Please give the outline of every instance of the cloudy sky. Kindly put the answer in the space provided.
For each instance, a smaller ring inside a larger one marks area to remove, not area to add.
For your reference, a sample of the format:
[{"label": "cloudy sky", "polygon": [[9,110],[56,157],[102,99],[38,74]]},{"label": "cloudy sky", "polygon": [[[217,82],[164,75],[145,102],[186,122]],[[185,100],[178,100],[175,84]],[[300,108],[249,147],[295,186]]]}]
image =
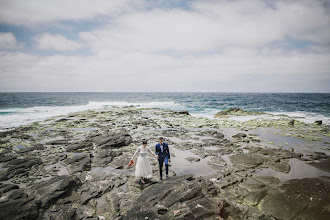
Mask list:
[{"label": "cloudy sky", "polygon": [[178,0],[4,0],[0,0],[0,92],[21,91],[90,91],[101,92],[134,91],[164,91],[265,92],[330,92],[330,0],[324,0]]}]

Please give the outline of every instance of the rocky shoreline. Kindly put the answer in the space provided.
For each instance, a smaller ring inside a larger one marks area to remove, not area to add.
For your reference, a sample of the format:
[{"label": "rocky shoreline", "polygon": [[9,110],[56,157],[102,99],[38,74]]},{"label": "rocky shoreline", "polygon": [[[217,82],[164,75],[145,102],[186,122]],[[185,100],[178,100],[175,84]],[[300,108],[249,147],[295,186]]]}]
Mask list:
[{"label": "rocky shoreline", "polygon": [[[101,110],[90,110],[51,118],[42,122],[37,122],[0,133],[0,219],[252,219],[268,220],[275,219],[327,219],[330,214],[330,167],[329,126],[318,123],[307,124],[286,116],[280,116],[271,119],[259,117],[262,113],[252,113],[257,118],[240,122],[229,119],[230,112],[222,113],[220,119],[211,119],[190,116],[188,112],[179,112],[163,109],[141,109],[133,107],[121,107],[108,106]],[[143,139],[148,139],[150,148],[154,146],[159,136],[163,136],[169,144],[172,155],[169,178],[160,183],[156,159],[150,158],[153,170],[153,176],[143,185],[133,176],[134,167],[127,167],[130,158]],[[241,113],[246,116],[251,113],[237,110],[234,114]]]}]

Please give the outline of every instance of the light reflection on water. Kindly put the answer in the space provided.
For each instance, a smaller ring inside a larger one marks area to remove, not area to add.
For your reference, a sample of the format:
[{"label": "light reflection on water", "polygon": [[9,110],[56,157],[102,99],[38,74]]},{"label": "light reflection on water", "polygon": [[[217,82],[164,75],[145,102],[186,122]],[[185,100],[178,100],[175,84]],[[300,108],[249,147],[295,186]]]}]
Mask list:
[{"label": "light reflection on water", "polygon": [[196,176],[205,176],[213,174],[217,172],[218,171],[214,169],[207,165],[207,163],[210,159],[212,157],[207,157],[197,162],[190,162],[184,158],[190,157],[194,157],[199,158],[197,155],[189,151],[183,151],[173,147],[170,148],[175,155],[175,157],[171,157],[171,165],[170,169],[171,169],[178,175],[194,174]]},{"label": "light reflection on water", "polygon": [[291,167],[290,173],[286,174],[282,172],[276,171],[270,168],[259,170],[254,173],[254,175],[259,176],[272,176],[278,178],[282,182],[292,179],[312,178],[316,178],[322,176],[330,176],[330,172],[323,171],[307,164],[305,162],[295,158],[291,159],[290,159],[289,163]]}]

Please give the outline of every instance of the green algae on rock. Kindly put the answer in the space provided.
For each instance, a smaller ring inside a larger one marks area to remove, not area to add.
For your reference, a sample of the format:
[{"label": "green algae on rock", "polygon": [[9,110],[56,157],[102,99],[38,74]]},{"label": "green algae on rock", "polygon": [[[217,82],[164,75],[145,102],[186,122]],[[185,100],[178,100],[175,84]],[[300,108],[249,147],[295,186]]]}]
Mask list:
[{"label": "green algae on rock", "polygon": [[229,108],[231,109],[224,110],[217,113],[214,117],[217,118],[225,118],[229,116],[243,116],[260,115],[265,115],[266,113],[258,111],[246,111],[239,108]]}]

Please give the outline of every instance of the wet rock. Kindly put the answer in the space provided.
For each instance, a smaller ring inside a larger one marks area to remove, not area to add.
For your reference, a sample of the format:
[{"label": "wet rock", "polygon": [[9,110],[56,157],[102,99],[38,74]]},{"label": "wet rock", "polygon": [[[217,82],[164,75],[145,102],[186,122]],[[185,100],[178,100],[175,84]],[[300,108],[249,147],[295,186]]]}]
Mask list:
[{"label": "wet rock", "polygon": [[0,180],[3,181],[3,180],[7,180],[16,176],[26,176],[28,175],[28,171],[34,166],[39,165],[42,163],[41,159],[37,158],[29,157],[24,158],[14,159],[6,163],[5,163],[4,167],[9,167],[8,169],[3,172],[0,176]]},{"label": "wet rock", "polygon": [[266,185],[261,183],[254,183],[256,184],[248,183],[241,183],[238,185],[242,188],[244,188],[248,190],[249,191],[259,190],[265,187],[266,187]]},{"label": "wet rock", "polygon": [[224,167],[224,166],[228,164],[220,157],[213,157],[210,159],[211,160],[207,162],[207,164],[213,167],[220,168]]},{"label": "wet rock", "polygon": [[49,180],[50,181],[43,182],[36,185],[36,198],[40,200],[42,203],[42,208],[46,208],[56,203],[59,199],[64,198],[70,195],[81,183],[77,177],[73,176],[68,176],[64,175],[62,176],[58,176]]},{"label": "wet rock", "polygon": [[325,160],[324,160],[320,162],[313,162],[307,163],[310,165],[318,168],[319,169],[323,170],[327,172],[330,172],[330,158]]},{"label": "wet rock", "polygon": [[71,219],[76,219],[77,215],[76,210],[76,208],[72,207],[72,204],[57,204],[53,205],[43,213],[41,219],[50,220],[58,219],[62,220]]},{"label": "wet rock", "polygon": [[63,161],[64,164],[69,165],[69,168],[70,174],[73,174],[78,172],[87,171],[91,169],[91,159],[90,154],[81,154],[83,155],[78,155],[68,158]]},{"label": "wet rock", "polygon": [[239,139],[247,137],[247,135],[243,133],[238,133],[232,136],[234,138],[238,138]]},{"label": "wet rock", "polygon": [[9,167],[8,171],[9,170],[11,170],[19,168],[25,168],[23,169],[31,168],[33,166],[42,164],[42,162],[40,158],[30,157],[26,157],[24,158],[14,159],[8,162],[3,166],[5,167]]},{"label": "wet rock", "polygon": [[271,215],[279,219],[313,219],[324,220],[328,219],[330,212],[329,208],[330,200],[330,177],[323,177],[321,178],[314,178],[296,179],[290,180],[282,184],[277,188],[270,189],[267,193],[266,197],[261,201],[259,206],[262,211]]},{"label": "wet rock", "polygon": [[122,155],[120,156],[115,158],[110,164],[111,165],[115,167],[117,169],[122,169],[127,166],[128,162],[129,164],[130,159],[129,155]]},{"label": "wet rock", "polygon": [[214,219],[221,217],[220,213],[225,201],[217,196],[218,192],[212,182],[204,179],[195,179],[191,176],[183,176],[179,177],[174,177],[153,185],[145,189],[132,208],[122,215],[124,219],[136,219],[137,214],[142,219],[150,218],[155,219],[203,219],[207,217]]},{"label": "wet rock", "polygon": [[265,187],[267,188],[264,188],[260,190],[255,190],[249,193],[244,199],[244,201],[250,205],[255,206],[266,196],[269,189],[269,188]]},{"label": "wet rock", "polygon": [[289,121],[288,124],[290,126],[294,126],[295,120],[293,119]]},{"label": "wet rock", "polygon": [[2,195],[3,194],[10,191],[14,189],[19,189],[18,185],[12,184],[0,183],[0,198]]},{"label": "wet rock", "polygon": [[71,152],[82,151],[90,150],[93,146],[92,140],[88,139],[86,139],[78,143],[71,145],[67,147],[67,151]]},{"label": "wet rock", "polygon": [[224,110],[217,113],[214,117],[219,118],[223,118],[227,116],[233,116],[231,115],[239,116],[256,115],[260,115],[265,114],[265,113],[257,111],[245,111],[239,108],[229,108],[231,109]]},{"label": "wet rock", "polygon": [[24,196],[17,198],[8,200],[0,203],[0,219],[4,220],[23,219],[37,219],[39,214],[40,202],[34,200],[34,197],[27,197],[25,193],[25,196]]},{"label": "wet rock", "polygon": [[15,155],[4,155],[0,157],[0,162],[7,162],[11,160],[15,159],[18,157]]},{"label": "wet rock", "polygon": [[40,150],[44,150],[45,148],[42,144],[38,144],[32,147],[28,147],[20,150],[16,153],[22,154],[23,153],[28,153],[35,150],[39,151]]},{"label": "wet rock", "polygon": [[175,113],[185,115],[190,115],[188,111],[179,111]]},{"label": "wet rock", "polygon": [[121,156],[123,153],[122,151],[118,150],[109,149],[106,149],[96,152],[95,159],[93,159],[93,163],[98,165],[99,166],[105,166],[111,162],[112,162],[114,158]]},{"label": "wet rock", "polygon": [[314,122],[316,125],[322,125],[322,120],[318,120]]},{"label": "wet rock", "polygon": [[272,164],[271,165],[270,167],[275,170],[280,172],[289,173],[291,169],[290,165],[286,162],[276,162]]},{"label": "wet rock", "polygon": [[93,142],[102,149],[117,148],[118,148],[129,145],[132,141],[132,137],[126,132],[124,131],[120,131],[122,132],[115,133],[113,132],[106,135],[104,135],[93,138]]},{"label": "wet rock", "polygon": [[52,140],[45,143],[45,145],[60,145],[67,146],[68,144],[68,140],[64,139],[59,139],[57,140]]},{"label": "wet rock", "polygon": [[265,185],[274,185],[272,186],[279,184],[280,182],[280,180],[279,179],[272,176],[253,176],[253,180],[254,179],[264,184]]},{"label": "wet rock", "polygon": [[4,138],[17,132],[16,130],[10,130],[8,131],[4,131],[0,132],[0,138]]},{"label": "wet rock", "polygon": [[237,166],[243,166],[248,168],[252,168],[262,164],[263,163],[263,159],[259,156],[258,155],[244,154],[236,154],[231,156],[230,159],[233,164]]},{"label": "wet rock", "polygon": [[[126,183],[128,178],[126,176],[120,175],[116,175],[97,173],[95,174],[87,175],[86,178],[87,181],[77,190],[76,194],[73,195],[71,200],[76,200],[74,201],[82,205],[82,209],[80,206],[77,210],[78,213],[84,212],[83,210],[85,205],[93,204],[93,200],[94,201],[102,196],[107,193],[114,189],[118,191],[118,188]],[[117,210],[115,211],[119,212],[120,208],[119,209],[120,204],[119,205]],[[124,202],[119,200],[118,200],[118,203]],[[92,211],[91,215],[93,216],[94,212]],[[109,204],[110,207],[114,204]]]},{"label": "wet rock", "polygon": [[210,136],[218,139],[222,139],[224,138],[224,134],[218,131],[214,130],[203,130],[205,131],[200,131],[202,132],[198,133],[198,135],[205,136]]},{"label": "wet rock", "polygon": [[196,162],[200,161],[200,158],[192,157],[191,157],[184,158],[190,162]]}]

